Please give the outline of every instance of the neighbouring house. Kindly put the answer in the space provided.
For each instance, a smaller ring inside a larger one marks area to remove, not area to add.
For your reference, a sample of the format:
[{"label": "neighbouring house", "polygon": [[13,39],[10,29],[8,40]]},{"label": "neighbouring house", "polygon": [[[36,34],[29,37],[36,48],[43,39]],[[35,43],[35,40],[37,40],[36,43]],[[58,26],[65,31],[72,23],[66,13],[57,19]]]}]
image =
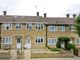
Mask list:
[{"label": "neighbouring house", "polygon": [[44,13],[44,17],[40,16],[39,17],[39,12],[37,12],[37,16],[19,16],[13,15],[15,16],[7,15],[5,14],[8,12],[4,11],[4,15],[0,15],[0,49],[7,49],[5,48],[10,49],[16,49],[23,48],[21,49],[28,48],[26,49],[31,48],[43,48],[47,46],[50,47],[56,47],[56,42],[57,44],[58,37],[66,36],[71,38],[71,40],[76,46],[78,49],[80,46],[80,40],[79,36],[75,33],[74,22],[74,18],[70,18],[68,13],[67,16],[68,17],[57,17],[59,18],[55,17],[46,17],[46,13]]}]

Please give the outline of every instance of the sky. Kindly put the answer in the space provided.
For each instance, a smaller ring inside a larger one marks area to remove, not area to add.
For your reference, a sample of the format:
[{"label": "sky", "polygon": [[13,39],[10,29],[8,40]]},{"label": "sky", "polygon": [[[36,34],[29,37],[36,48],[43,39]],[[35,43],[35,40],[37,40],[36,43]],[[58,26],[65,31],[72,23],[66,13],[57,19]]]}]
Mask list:
[{"label": "sky", "polygon": [[73,14],[79,14],[80,10],[80,0],[0,0],[0,15],[4,14],[1,12],[4,10],[8,11],[7,12],[7,15],[19,15],[32,16],[36,16],[36,12],[40,12],[40,16],[43,16],[44,13],[47,13],[47,17],[62,17],[67,16],[65,15],[69,13],[71,17]]}]

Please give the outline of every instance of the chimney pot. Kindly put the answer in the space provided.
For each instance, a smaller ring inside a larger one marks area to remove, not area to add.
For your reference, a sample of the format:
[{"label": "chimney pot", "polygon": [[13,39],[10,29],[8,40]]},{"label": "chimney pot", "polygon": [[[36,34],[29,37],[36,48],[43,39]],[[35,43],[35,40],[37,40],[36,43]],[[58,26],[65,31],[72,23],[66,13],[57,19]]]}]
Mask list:
[{"label": "chimney pot", "polygon": [[6,15],[8,13],[5,11],[3,11],[3,15]]},{"label": "chimney pot", "polygon": [[46,17],[46,13],[44,13],[44,17]]},{"label": "chimney pot", "polygon": [[69,18],[70,16],[70,14],[66,14],[66,17]]},{"label": "chimney pot", "polygon": [[37,16],[39,16],[39,12],[37,12]]},{"label": "chimney pot", "polygon": [[77,17],[76,16],[76,14],[73,14],[73,18]]}]

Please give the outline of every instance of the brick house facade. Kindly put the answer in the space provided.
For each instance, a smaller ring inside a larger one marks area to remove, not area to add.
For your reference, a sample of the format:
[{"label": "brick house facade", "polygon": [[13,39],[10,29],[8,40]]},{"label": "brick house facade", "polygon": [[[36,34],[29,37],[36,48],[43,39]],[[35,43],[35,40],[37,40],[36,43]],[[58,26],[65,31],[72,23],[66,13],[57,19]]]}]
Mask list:
[{"label": "brick house facade", "polygon": [[74,25],[74,18],[68,18],[64,17],[64,18],[59,17],[61,18],[54,17],[54,18],[43,16],[45,17],[39,16],[14,16],[4,15],[0,15],[0,45],[1,49],[9,48],[12,49],[23,48],[21,49],[26,48],[41,48],[39,47],[43,48],[47,46],[50,47],[56,47],[56,42],[57,44],[58,37],[66,36],[70,37],[72,41],[76,46],[78,49],[80,46],[80,39],[76,33],[75,34]]}]

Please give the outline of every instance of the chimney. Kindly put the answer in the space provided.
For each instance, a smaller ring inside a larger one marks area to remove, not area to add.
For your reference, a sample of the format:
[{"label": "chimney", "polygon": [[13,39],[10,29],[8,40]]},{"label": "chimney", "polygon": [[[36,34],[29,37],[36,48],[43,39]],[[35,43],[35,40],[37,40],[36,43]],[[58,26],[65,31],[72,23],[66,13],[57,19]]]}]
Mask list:
[{"label": "chimney", "polygon": [[66,14],[66,17],[69,18],[70,16],[70,14]]},{"label": "chimney", "polygon": [[8,13],[5,11],[3,11],[3,15],[6,15]]},{"label": "chimney", "polygon": [[44,13],[44,17],[46,17],[46,13]]},{"label": "chimney", "polygon": [[76,16],[76,14],[73,14],[73,18],[77,17]]},{"label": "chimney", "polygon": [[36,16],[39,16],[39,12],[35,13],[38,15]]}]

